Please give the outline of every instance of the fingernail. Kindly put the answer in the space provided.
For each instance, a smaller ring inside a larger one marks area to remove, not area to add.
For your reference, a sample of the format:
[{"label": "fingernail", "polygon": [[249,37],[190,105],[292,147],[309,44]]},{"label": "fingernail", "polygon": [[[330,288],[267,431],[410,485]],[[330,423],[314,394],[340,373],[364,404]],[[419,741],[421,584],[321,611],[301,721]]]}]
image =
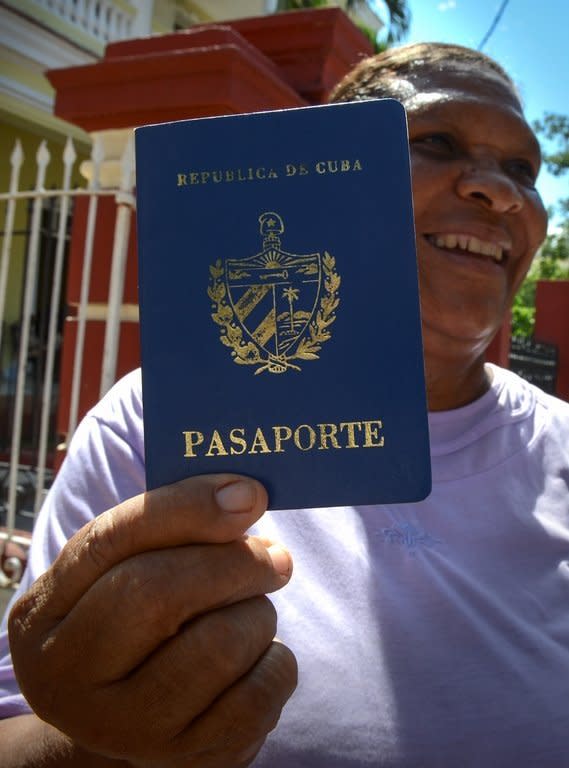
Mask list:
[{"label": "fingernail", "polygon": [[216,490],[216,499],[219,506],[222,510],[233,513],[246,512],[252,509],[256,500],[256,492],[253,484],[244,480],[233,482]]},{"label": "fingernail", "polygon": [[282,576],[288,576],[292,569],[292,560],[288,551],[278,544],[273,544],[267,550],[271,558],[275,570]]}]

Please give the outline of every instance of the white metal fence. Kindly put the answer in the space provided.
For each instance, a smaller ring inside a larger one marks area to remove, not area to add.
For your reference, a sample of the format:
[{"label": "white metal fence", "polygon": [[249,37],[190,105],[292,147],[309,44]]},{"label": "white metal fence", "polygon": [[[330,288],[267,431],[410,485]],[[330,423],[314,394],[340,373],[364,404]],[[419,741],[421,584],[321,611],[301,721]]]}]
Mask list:
[{"label": "white metal fence", "polygon": [[[91,282],[98,202],[101,195],[113,195],[117,203],[108,300],[100,393],[104,394],[115,381],[124,283],[131,214],[135,204],[133,195],[134,167],[132,144],[127,145],[122,158],[120,185],[111,189],[101,187],[102,146],[98,138],[94,143],[91,158],[92,174],[87,188],[71,188],[71,178],[77,157],[72,141],[68,139],[62,154],[62,176],[60,189],[45,189],[46,170],[52,159],[44,140],[36,153],[37,174],[33,190],[20,190],[20,172],[25,157],[18,140],[10,157],[11,174],[8,192],[0,194],[5,207],[0,268],[0,359],[3,363],[1,386],[9,406],[11,431],[9,452],[0,486],[0,586],[18,584],[29,538],[21,533],[17,524],[17,515],[25,515],[32,522],[40,507],[53,474],[48,459],[48,445],[54,443],[53,411],[58,398],[53,386],[59,381],[58,348],[61,341],[62,300],[65,291],[64,280],[67,259],[68,227],[74,200],[82,196],[88,197],[87,223],[83,251],[80,299],[76,314],[77,332],[74,352],[67,439],[71,437],[77,425],[82,378],[86,326],[89,315],[89,294]],[[57,212],[54,254],[49,266],[51,284],[48,317],[42,340],[41,370],[30,371],[33,347],[38,341],[33,332],[38,296],[38,277],[42,263],[42,217],[47,200]],[[19,321],[16,327],[18,344],[11,361],[2,350],[6,348],[6,310],[10,271],[18,258],[25,261]],[[27,462],[22,459],[22,441],[25,402],[32,373],[41,384],[41,398],[36,398],[39,428],[32,437],[33,445],[26,445]],[[28,206],[27,244],[23,252],[14,247],[18,233],[15,223],[19,205]],[[24,496],[27,509],[21,506]]]}]

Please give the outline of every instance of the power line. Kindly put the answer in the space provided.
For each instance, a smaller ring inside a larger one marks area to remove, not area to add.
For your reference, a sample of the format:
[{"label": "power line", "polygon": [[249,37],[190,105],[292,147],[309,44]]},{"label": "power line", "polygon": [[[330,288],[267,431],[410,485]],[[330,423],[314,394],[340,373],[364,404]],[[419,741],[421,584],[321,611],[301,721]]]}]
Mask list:
[{"label": "power line", "polygon": [[487,32],[482,40],[478,46],[478,50],[481,51],[490,38],[494,32],[508,4],[509,0],[503,0],[503,1],[492,22]]}]

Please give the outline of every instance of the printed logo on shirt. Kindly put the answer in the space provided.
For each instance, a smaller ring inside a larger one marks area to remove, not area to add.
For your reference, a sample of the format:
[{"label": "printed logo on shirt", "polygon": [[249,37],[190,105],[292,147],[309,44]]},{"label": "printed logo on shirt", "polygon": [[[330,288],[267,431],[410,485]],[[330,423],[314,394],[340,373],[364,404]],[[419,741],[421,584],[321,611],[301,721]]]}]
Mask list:
[{"label": "printed logo on shirt", "polygon": [[422,529],[411,524],[403,522],[392,527],[382,529],[381,534],[384,542],[388,544],[400,545],[406,548],[410,553],[414,553],[419,549],[424,547],[429,548],[441,543],[441,541],[427,533]]}]

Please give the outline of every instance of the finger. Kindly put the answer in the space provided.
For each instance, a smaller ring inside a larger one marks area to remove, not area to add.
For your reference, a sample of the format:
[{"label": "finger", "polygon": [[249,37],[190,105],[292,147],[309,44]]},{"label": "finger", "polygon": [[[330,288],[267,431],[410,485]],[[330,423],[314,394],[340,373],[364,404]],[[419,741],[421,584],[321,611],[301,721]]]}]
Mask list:
[{"label": "finger", "polygon": [[251,670],[267,650],[274,639],[277,622],[276,612],[268,597],[256,597],[204,615],[187,625],[184,630],[162,646],[137,670],[125,680],[113,686],[115,692],[127,701],[138,701],[140,708],[137,727],[148,734],[150,743],[162,743],[171,741],[216,700],[223,692]]},{"label": "finger", "polygon": [[148,760],[169,761],[176,765],[206,765],[210,768],[225,768],[230,765],[248,765],[263,743],[267,735],[277,724],[283,707],[295,689],[297,681],[297,666],[295,657],[289,649],[278,641],[273,641],[258,662],[228,690],[216,699],[208,710],[193,720],[171,740],[155,746],[145,745],[145,753],[124,755],[120,750],[113,753],[113,757],[127,757],[134,766],[148,764]]},{"label": "finger", "polygon": [[[122,678],[138,666],[162,643],[175,636],[188,621],[203,613],[225,605],[278,589],[288,582],[291,570],[289,554],[276,545],[269,548],[252,536],[237,542],[212,545],[196,545],[142,554],[120,563],[99,579],[49,636],[50,653],[60,661],[53,666],[54,679],[64,671],[58,665],[76,666],[82,680],[98,686]],[[80,664],[86,655],[89,659],[89,666]]]},{"label": "finger", "polygon": [[[124,680],[89,690],[89,716],[85,716],[85,708],[64,706],[70,695],[81,702],[84,690],[66,690],[69,685],[64,678],[52,693],[53,698],[46,713],[41,709],[37,712],[85,748],[115,757],[139,757],[162,764],[158,758],[161,752],[199,712],[200,704],[207,706],[225,688],[250,669],[271,643],[276,627],[276,613],[267,598],[255,598],[205,615],[190,624],[177,636],[156,650],[155,654]],[[64,712],[60,722],[56,713]]]},{"label": "finger", "polygon": [[296,688],[298,672],[296,660],[293,653],[279,641],[274,641],[253,668],[213,703],[211,707],[179,734],[172,747],[179,753],[191,756],[198,754],[204,759],[204,764],[221,766],[230,765],[248,752],[253,744],[266,737],[277,725],[282,709]]},{"label": "finger", "polygon": [[222,543],[236,539],[262,515],[266,508],[267,498],[265,490],[257,481],[233,475],[211,475],[191,478],[132,498],[107,511],[82,528],[66,545],[53,565],[40,579],[32,593],[23,597],[12,614],[12,631],[18,632],[20,621],[26,622],[30,614],[44,616],[48,625],[63,617],[94,582],[116,564],[138,553],[196,542]]},{"label": "finger", "polygon": [[237,768],[247,768],[247,766],[251,765],[254,760],[258,755],[266,740],[266,736],[260,739],[259,739],[245,749],[235,754],[235,762],[232,764]]}]

